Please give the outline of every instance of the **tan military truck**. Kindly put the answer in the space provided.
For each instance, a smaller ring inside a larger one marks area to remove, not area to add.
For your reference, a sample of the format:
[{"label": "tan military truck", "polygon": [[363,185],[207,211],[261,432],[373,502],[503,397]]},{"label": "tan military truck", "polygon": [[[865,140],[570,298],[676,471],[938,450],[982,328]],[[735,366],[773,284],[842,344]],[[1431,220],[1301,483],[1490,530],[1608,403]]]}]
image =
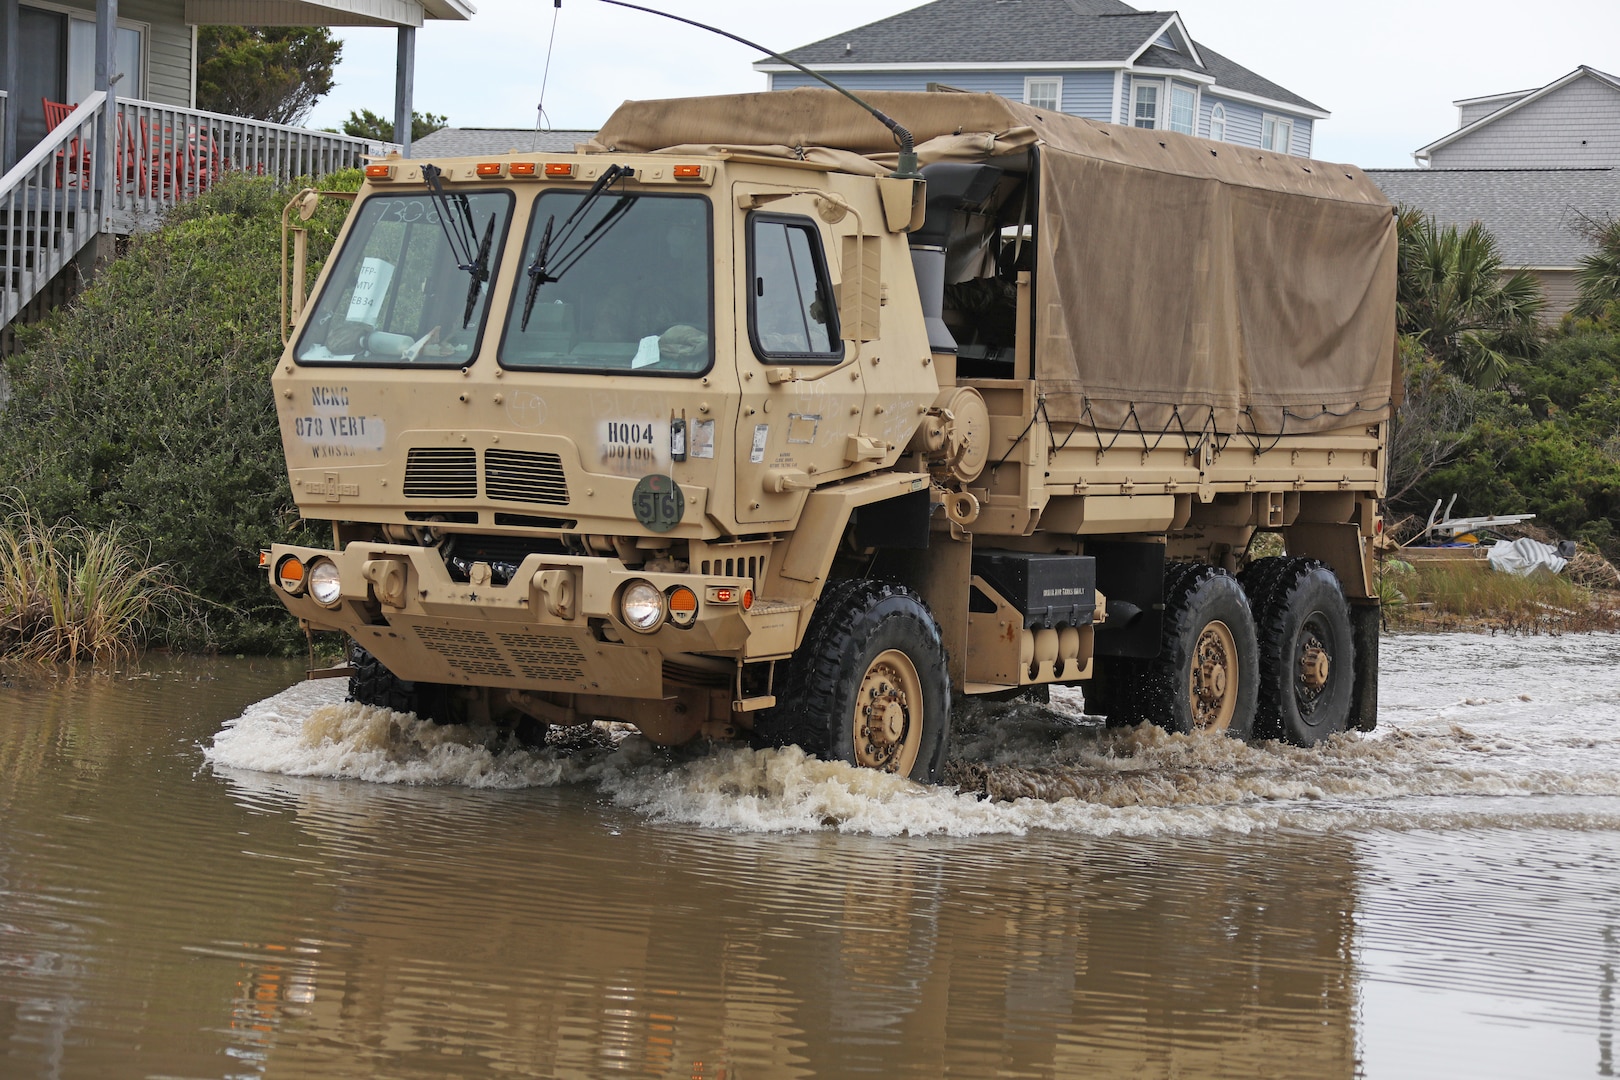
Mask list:
[{"label": "tan military truck", "polygon": [[[535,727],[620,719],[660,744],[748,737],[925,780],[946,756],[953,695],[1012,694],[1054,683],[1083,685],[1089,710],[1118,721],[1304,742],[1375,722],[1378,612],[1368,561],[1395,387],[1395,230],[1390,205],[1358,168],[1048,113],[994,96],[951,93],[868,95],[915,136],[921,176],[897,170],[892,134],[832,90],[625,104],[579,152],[375,162],[307,304],[295,273],[292,328],[273,380],[293,492],[303,516],[334,522],[331,550],[277,545],[266,560],[273,589],[307,626],[353,636],[355,698],[432,715]],[[1257,534],[1279,533],[1285,556],[1250,557]]]}]

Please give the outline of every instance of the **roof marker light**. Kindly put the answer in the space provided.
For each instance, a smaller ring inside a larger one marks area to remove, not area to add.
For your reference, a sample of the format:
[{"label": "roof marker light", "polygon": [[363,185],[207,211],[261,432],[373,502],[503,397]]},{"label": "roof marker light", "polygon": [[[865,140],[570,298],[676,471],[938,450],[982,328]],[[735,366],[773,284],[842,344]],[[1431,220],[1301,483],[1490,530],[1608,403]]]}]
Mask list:
[{"label": "roof marker light", "polygon": [[702,165],[674,165],[673,172],[674,179],[685,180],[702,179],[704,171]]},{"label": "roof marker light", "polygon": [[575,174],[575,165],[571,163],[562,163],[554,162],[545,164],[545,173],[546,177],[572,178]]},{"label": "roof marker light", "polygon": [[386,164],[370,164],[365,167],[364,173],[367,180],[385,179],[390,180],[394,178],[395,172],[395,166]]},{"label": "roof marker light", "polygon": [[505,167],[502,163],[494,162],[489,163],[479,163],[476,167],[476,175],[481,178],[488,177],[500,177],[503,173]]},{"label": "roof marker light", "polygon": [[508,168],[508,174],[513,177],[532,177],[536,175],[537,167],[535,162],[514,162]]}]

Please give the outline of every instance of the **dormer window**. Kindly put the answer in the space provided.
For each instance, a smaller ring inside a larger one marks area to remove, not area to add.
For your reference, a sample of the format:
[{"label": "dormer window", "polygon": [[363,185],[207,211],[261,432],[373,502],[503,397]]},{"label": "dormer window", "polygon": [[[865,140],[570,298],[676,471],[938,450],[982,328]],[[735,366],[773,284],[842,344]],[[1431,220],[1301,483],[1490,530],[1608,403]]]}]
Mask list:
[{"label": "dormer window", "polygon": [[1191,135],[1195,133],[1196,95],[1194,90],[1187,86],[1171,83],[1169,119],[1168,125],[1171,130],[1181,133]]},{"label": "dormer window", "polygon": [[1035,108],[1061,112],[1062,88],[1062,77],[1030,77],[1025,79],[1025,103]]},{"label": "dormer window", "polygon": [[1144,81],[1138,80],[1133,83],[1133,126],[1140,128],[1154,129],[1159,128],[1160,98],[1163,84],[1155,81]]}]

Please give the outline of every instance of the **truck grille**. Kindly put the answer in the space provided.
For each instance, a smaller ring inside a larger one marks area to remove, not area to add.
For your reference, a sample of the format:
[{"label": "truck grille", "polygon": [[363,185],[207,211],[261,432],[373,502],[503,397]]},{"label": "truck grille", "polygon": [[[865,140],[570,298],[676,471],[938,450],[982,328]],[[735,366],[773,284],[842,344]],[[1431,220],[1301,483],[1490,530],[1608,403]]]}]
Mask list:
[{"label": "truck grille", "polygon": [[534,634],[499,634],[500,639],[525,676],[532,679],[559,681],[578,680],[584,677],[585,657],[575,639],[562,635]]},{"label": "truck grille", "polygon": [[454,628],[425,626],[416,628],[417,635],[424,645],[468,674],[510,678],[512,671],[502,652],[486,634],[480,631]]},{"label": "truck grille", "polygon": [[472,449],[415,448],[408,451],[403,493],[408,498],[477,498],[477,475],[476,452]]},{"label": "truck grille", "polygon": [[569,498],[567,484],[560,456],[553,453],[493,449],[485,451],[485,488],[487,496],[492,499],[553,505],[567,505]]}]

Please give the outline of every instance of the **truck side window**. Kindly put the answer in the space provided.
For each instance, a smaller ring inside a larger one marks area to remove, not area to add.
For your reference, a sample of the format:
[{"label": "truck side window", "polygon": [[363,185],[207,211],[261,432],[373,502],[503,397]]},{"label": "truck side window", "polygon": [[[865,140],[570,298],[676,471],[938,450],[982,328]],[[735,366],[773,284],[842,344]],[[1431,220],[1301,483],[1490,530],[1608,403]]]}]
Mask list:
[{"label": "truck side window", "polygon": [[750,218],[748,238],[749,328],[754,351],[762,358],[794,358],[835,362],[843,357],[835,299],[825,261],[819,228],[808,218],[757,213]]}]

